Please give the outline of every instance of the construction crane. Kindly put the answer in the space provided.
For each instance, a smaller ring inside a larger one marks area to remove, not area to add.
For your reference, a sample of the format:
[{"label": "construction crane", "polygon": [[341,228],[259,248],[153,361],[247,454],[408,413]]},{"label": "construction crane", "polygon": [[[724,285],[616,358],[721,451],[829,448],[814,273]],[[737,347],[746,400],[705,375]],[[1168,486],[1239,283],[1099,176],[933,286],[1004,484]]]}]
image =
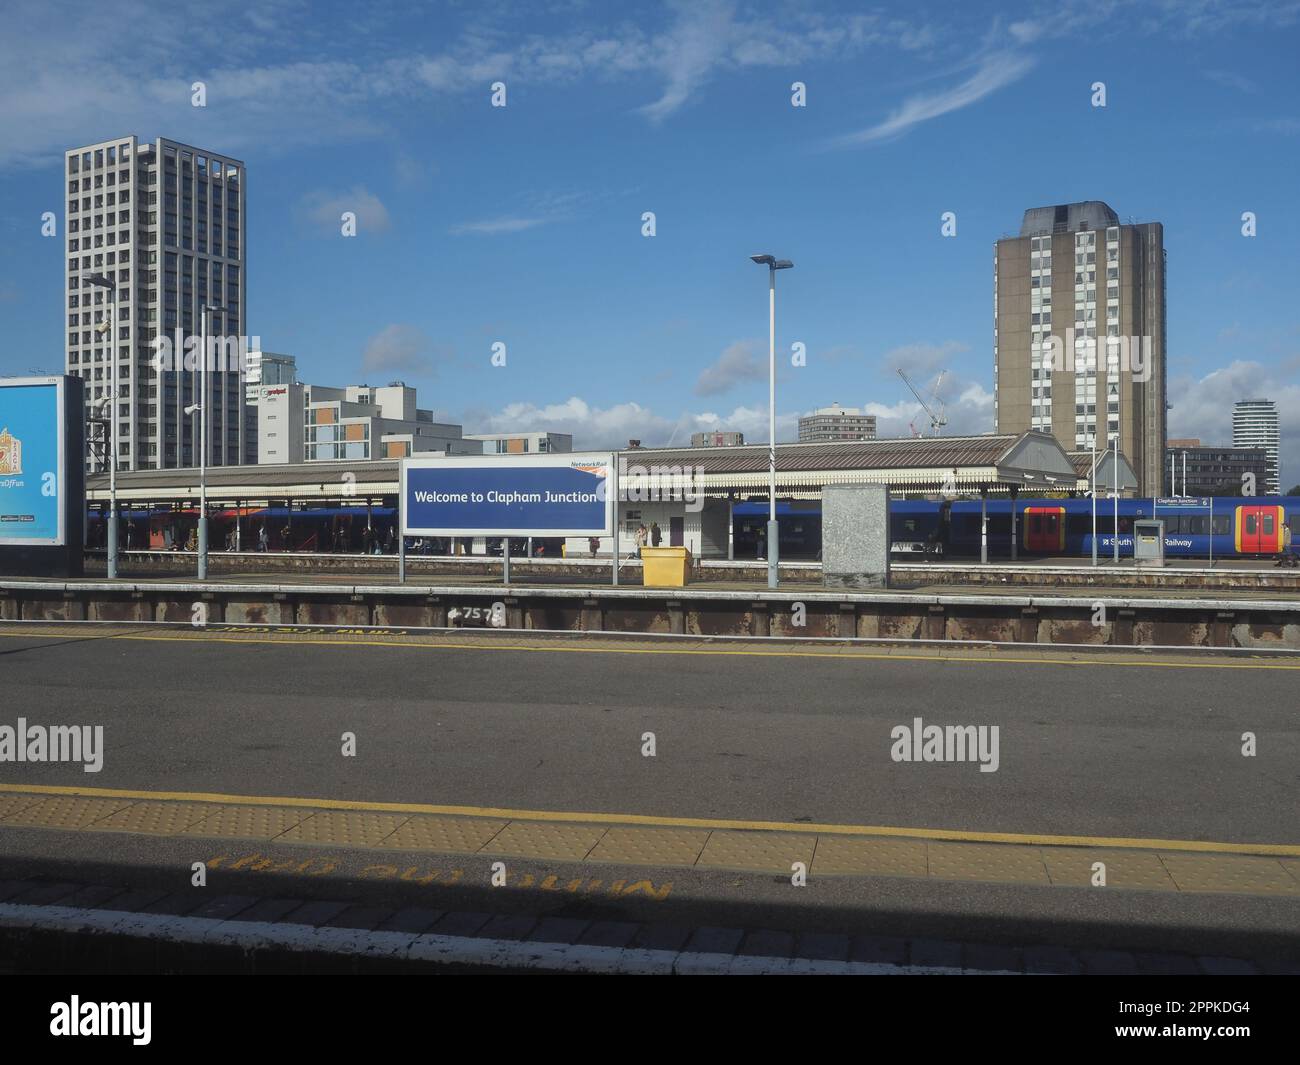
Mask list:
[{"label": "construction crane", "polygon": [[933,387],[928,392],[930,399],[937,407],[937,411],[926,400],[902,368],[898,368],[898,373],[930,419],[931,435],[938,436],[943,428],[947,423],[945,402],[937,394],[947,370],[940,372]]}]

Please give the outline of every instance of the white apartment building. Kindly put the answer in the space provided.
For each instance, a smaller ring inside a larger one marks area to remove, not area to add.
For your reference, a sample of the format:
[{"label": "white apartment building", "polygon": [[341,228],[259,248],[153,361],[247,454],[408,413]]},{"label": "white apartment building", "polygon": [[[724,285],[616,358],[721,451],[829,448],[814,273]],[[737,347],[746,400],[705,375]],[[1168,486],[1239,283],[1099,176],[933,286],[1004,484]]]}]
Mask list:
[{"label": "white apartment building", "polygon": [[[248,410],[241,380],[243,356],[215,359],[202,379],[196,360],[173,369],[157,369],[155,342],[164,337],[171,345],[201,334],[200,307],[210,307],[208,331],[225,353],[246,333],[246,170],[240,160],[161,137],[149,144],[130,135],[65,151],[66,327],[65,365],[67,372],[84,379],[87,417],[112,400],[120,470],[186,467],[199,465],[199,415],[185,408],[201,404],[207,411],[208,464],[228,466],[257,460],[256,416]],[[117,365],[117,396],[112,397],[113,363]]]},{"label": "white apartment building", "polygon": [[1279,462],[1280,430],[1277,402],[1266,399],[1250,399],[1236,402],[1233,411],[1233,447],[1259,447],[1265,449],[1267,474],[1265,484],[1258,487],[1259,494],[1279,495],[1281,491]]},{"label": "white apartment building", "polygon": [[484,450],[480,441],[465,438],[459,425],[435,422],[432,411],[418,409],[416,390],[399,382],[380,387],[363,385],[338,388],[298,383],[261,386],[258,403],[259,431],[259,465],[323,461],[363,461],[400,458],[418,454],[478,455]]},{"label": "white apartment building", "polygon": [[567,453],[573,451],[573,439],[571,434],[544,432],[533,432],[482,434],[467,434],[464,439],[482,442],[484,454],[524,454]]}]

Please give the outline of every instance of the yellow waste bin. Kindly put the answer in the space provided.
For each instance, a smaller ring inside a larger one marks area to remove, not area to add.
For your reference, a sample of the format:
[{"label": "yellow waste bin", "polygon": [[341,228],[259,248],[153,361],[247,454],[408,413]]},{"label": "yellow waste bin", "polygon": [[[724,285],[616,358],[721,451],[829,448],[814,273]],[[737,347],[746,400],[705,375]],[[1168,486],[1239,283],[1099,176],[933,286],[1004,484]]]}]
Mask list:
[{"label": "yellow waste bin", "polygon": [[687,585],[692,555],[687,547],[646,547],[641,550],[643,565],[643,585],[648,586],[658,586],[679,587]]}]

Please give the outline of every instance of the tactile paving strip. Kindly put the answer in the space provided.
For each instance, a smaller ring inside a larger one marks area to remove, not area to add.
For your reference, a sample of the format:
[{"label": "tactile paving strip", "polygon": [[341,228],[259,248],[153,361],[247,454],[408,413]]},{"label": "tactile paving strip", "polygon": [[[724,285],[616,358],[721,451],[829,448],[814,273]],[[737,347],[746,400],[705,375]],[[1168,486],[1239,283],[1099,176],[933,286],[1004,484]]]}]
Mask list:
[{"label": "tactile paving strip", "polygon": [[126,807],[88,826],[92,830],[115,831],[156,835],[174,835],[218,811],[218,806],[186,803],[140,801]]},{"label": "tactile paving strip", "polygon": [[575,860],[585,858],[605,833],[605,827],[568,823],[515,821],[508,824],[484,849],[488,853],[534,858],[566,859]]},{"label": "tactile paving strip", "polygon": [[0,794],[0,821],[12,814],[43,801],[43,797],[35,794]]},{"label": "tactile paving strip", "polygon": [[475,853],[488,844],[508,823],[503,820],[416,815],[411,817],[383,842],[385,848],[408,850],[427,850],[448,853]]},{"label": "tactile paving strip", "polygon": [[189,826],[177,834],[187,836],[271,839],[311,816],[315,811],[307,809],[261,806],[224,806],[203,820]]},{"label": "tactile paving strip", "polygon": [[1188,891],[1300,895],[1300,886],[1276,858],[1241,855],[1219,855],[1165,854],[1160,857],[1181,891]]},{"label": "tactile paving strip", "polygon": [[791,874],[793,863],[802,862],[807,867],[811,865],[816,837],[796,833],[732,831],[719,830],[712,832],[696,864],[702,867]]},{"label": "tactile paving strip", "polygon": [[131,799],[100,799],[77,796],[59,796],[46,798],[6,816],[2,824],[59,829],[85,829],[100,819],[132,805],[136,801]]},{"label": "tactile paving strip", "polygon": [[927,847],[930,877],[942,879],[1001,882],[1051,884],[1046,868],[1035,846],[967,843],[930,842]]},{"label": "tactile paving strip", "polygon": [[1085,887],[1096,886],[1094,863],[1105,862],[1106,887],[1175,891],[1300,896],[1300,858],[1151,848],[1126,848],[942,841],[852,834],[598,824],[458,815],[433,815],[216,802],[0,791],[0,825],[176,836],[258,839],[359,848],[497,854],[530,858],[675,867],[700,867],[789,875],[795,862],[807,863],[813,876],[882,876]]},{"label": "tactile paving strip", "polygon": [[[1095,886],[1176,891],[1177,886],[1156,853],[1149,851],[1063,847],[1041,847],[1038,852],[1047,867],[1053,885],[1085,887]],[[1100,861],[1104,866],[1104,870],[1094,870],[1093,866]],[[1104,874],[1104,882],[1100,880],[1099,874]]]},{"label": "tactile paving strip", "polygon": [[693,865],[699,857],[710,835],[709,830],[611,827],[589,856],[589,860],[652,865]]},{"label": "tactile paving strip", "polygon": [[324,811],[315,813],[283,832],[277,839],[281,841],[373,847],[381,843],[407,820],[407,816],[357,811]]},{"label": "tactile paving strip", "polygon": [[925,841],[891,840],[822,835],[818,839],[811,872],[815,875],[854,875],[926,877],[928,869]]}]

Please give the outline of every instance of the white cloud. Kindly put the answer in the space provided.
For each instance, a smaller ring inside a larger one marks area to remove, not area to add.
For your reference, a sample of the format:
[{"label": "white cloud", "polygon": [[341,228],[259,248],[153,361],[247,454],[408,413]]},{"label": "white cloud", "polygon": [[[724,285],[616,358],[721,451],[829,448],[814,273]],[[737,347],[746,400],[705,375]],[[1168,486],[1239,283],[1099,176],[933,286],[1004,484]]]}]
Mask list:
[{"label": "white cloud", "polygon": [[[644,446],[687,445],[692,433],[722,429],[744,432],[749,443],[764,443],[767,439],[768,414],[766,407],[736,407],[729,414],[710,411],[688,411],[671,418],[634,402],[617,403],[605,408],[594,406],[575,395],[562,402],[542,405],[525,402],[510,403],[495,412],[467,410],[460,416],[467,432],[519,431],[524,428],[573,434],[575,449],[592,449],[625,447],[629,439],[639,439]],[[778,440],[797,439],[798,413],[779,414],[777,420]]]},{"label": "white cloud", "polygon": [[368,341],[363,356],[362,373],[395,371],[431,375],[435,372],[433,364],[434,346],[429,337],[419,328],[408,324],[396,323],[388,326]]},{"label": "white cloud", "polygon": [[1170,438],[1200,438],[1204,444],[1232,444],[1232,413],[1234,402],[1244,399],[1263,398],[1275,401],[1278,406],[1281,435],[1280,447],[1281,485],[1283,492],[1300,480],[1300,415],[1300,385],[1292,378],[1282,378],[1276,370],[1253,361],[1237,360],[1198,379],[1186,376],[1170,377],[1168,387],[1170,405],[1168,432]]},{"label": "white cloud", "polygon": [[837,138],[831,144],[835,147],[854,147],[894,139],[904,135],[919,124],[971,105],[1024,76],[1035,63],[1031,57],[1012,52],[998,52],[982,58],[974,74],[961,84],[937,93],[919,94],[908,99],[886,120],[873,127]]},{"label": "white cloud", "polygon": [[332,234],[338,234],[342,226],[342,215],[346,212],[354,213],[356,221],[356,231],[359,236],[389,230],[391,223],[387,209],[380,199],[360,185],[347,192],[334,194],[320,189],[305,194],[299,206],[309,221]]},{"label": "white cloud", "polygon": [[474,234],[479,235],[495,235],[522,231],[546,224],[551,219],[543,217],[512,217],[508,216],[474,222],[462,223],[451,227],[449,232],[454,235]]},{"label": "white cloud", "polygon": [[765,379],[768,373],[767,360],[757,352],[753,343],[749,341],[738,341],[728,346],[714,363],[701,372],[694,390],[697,396],[708,396],[723,393],[741,383]]}]

